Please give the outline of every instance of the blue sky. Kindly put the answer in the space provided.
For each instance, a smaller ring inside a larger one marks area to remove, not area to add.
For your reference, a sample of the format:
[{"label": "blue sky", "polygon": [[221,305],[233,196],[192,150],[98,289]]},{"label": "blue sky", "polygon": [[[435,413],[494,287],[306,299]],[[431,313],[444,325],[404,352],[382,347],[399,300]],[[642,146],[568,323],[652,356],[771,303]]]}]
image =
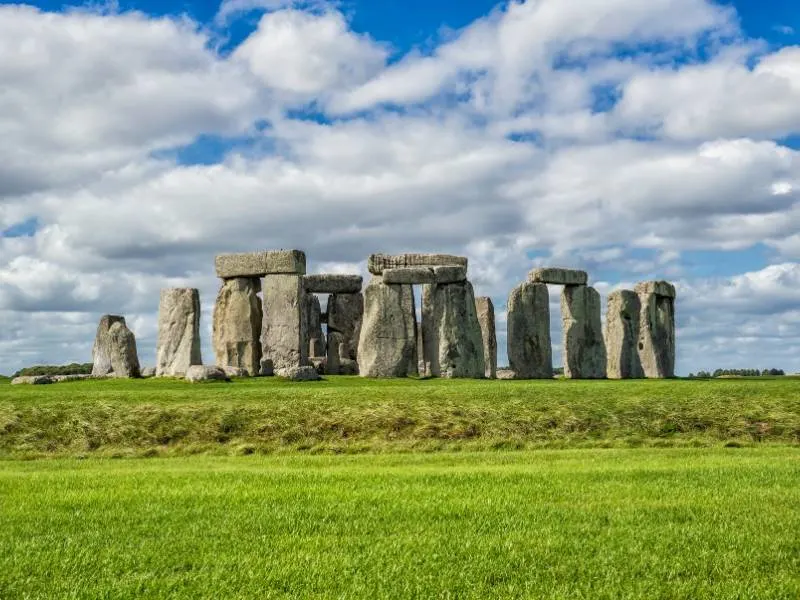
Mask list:
[{"label": "blue sky", "polygon": [[[227,0],[220,2],[127,2],[74,5],[52,2],[0,6],[0,76],[7,92],[0,101],[0,373],[31,364],[89,360],[95,324],[103,312],[124,313],[137,336],[143,363],[153,362],[158,288],[187,285],[202,290],[205,362],[211,362],[210,316],[218,283],[212,273],[214,253],[294,246],[307,251],[313,272],[363,272],[370,252],[443,251],[468,255],[475,290],[495,300],[504,362],[504,304],[510,290],[533,266],[556,265],[587,269],[601,295],[646,279],[669,279],[678,285],[678,371],[772,366],[800,371],[800,202],[800,14],[789,0],[718,2],[707,0],[536,0],[508,3],[487,2]],[[556,358],[559,350],[558,290],[553,290],[551,315]]]}]

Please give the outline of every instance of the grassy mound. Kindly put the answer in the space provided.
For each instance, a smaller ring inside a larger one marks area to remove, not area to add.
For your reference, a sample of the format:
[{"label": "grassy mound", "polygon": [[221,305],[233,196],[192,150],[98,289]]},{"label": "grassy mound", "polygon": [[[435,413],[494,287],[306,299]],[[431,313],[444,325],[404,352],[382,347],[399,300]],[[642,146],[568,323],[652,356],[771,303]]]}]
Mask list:
[{"label": "grassy mound", "polygon": [[236,454],[288,452],[337,453],[631,446],[690,446],[784,444],[800,444],[800,380],[791,378],[769,379],[638,381],[579,381],[367,380],[355,377],[333,377],[321,382],[293,383],[274,378],[241,379],[229,384],[194,385],[174,380],[108,380],[71,382],[48,386],[0,386],[0,457],[74,456],[138,456],[203,453]]}]

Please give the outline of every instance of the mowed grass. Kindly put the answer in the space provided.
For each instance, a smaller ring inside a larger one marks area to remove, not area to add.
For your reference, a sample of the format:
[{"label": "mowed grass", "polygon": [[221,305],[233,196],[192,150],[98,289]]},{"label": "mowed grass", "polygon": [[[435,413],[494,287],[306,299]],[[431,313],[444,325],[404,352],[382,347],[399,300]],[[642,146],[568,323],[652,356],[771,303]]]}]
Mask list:
[{"label": "mowed grass", "polygon": [[203,454],[340,453],[596,447],[800,445],[800,378],[642,381],[582,381],[368,380],[356,377],[332,377],[320,382],[293,383],[276,378],[239,379],[231,383],[197,384],[165,379],[79,381],[46,386],[0,385],[0,458],[22,458],[84,456],[122,457]]},{"label": "mowed grass", "polygon": [[786,446],[756,448],[586,450],[338,456],[173,457],[168,459],[0,461],[0,598],[376,598],[795,599],[800,597],[800,452]]}]

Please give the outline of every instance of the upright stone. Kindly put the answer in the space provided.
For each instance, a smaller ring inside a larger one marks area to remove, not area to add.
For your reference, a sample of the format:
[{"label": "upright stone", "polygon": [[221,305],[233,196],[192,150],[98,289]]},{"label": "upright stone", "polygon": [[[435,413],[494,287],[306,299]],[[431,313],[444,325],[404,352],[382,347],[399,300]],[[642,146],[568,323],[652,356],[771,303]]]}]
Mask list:
[{"label": "upright stone", "polygon": [[304,309],[309,342],[309,356],[318,357],[324,355],[325,343],[325,339],[321,325],[321,308],[319,299],[314,293],[306,293],[304,296]]},{"label": "upright stone", "polygon": [[120,322],[124,324],[125,320],[123,316],[113,315],[102,315],[96,331],[96,335],[92,351],[93,364],[92,375],[96,377],[102,377],[112,373],[111,352],[111,341],[109,335],[110,327],[115,323]]},{"label": "upright stone", "polygon": [[561,305],[563,336],[563,360],[565,377],[575,379],[601,379],[606,377],[606,364],[607,360],[601,320],[601,305],[599,293],[592,287],[581,285],[566,285],[561,294]]},{"label": "upright stone", "polygon": [[[481,329],[476,310],[474,293],[471,283],[466,282],[426,286],[432,308],[427,311],[432,315],[432,320],[426,330],[431,332],[427,355],[430,357],[431,375],[452,378],[483,378],[485,374],[485,364]],[[423,333],[423,343],[425,343],[425,333]]]},{"label": "upright stone", "polygon": [[667,282],[643,282],[636,285],[635,289],[641,304],[639,327],[638,351],[645,377],[652,378],[667,378],[674,377],[675,352],[675,323],[674,306],[675,288]]},{"label": "upright stone", "polygon": [[344,345],[343,342],[343,335],[337,332],[330,332],[327,339],[327,355],[325,374],[334,375],[340,374],[340,369],[342,361],[341,350]]},{"label": "upright stone", "polygon": [[328,331],[340,333],[344,338],[343,342],[347,347],[347,353],[341,357],[356,361],[358,357],[358,346],[364,310],[364,297],[362,293],[348,294],[331,294],[328,299],[327,318]]},{"label": "upright stone", "polygon": [[141,375],[135,338],[134,334],[127,328],[124,317],[112,315],[104,315],[100,320],[93,349],[93,363],[92,376],[99,377],[110,375],[126,378],[138,377]]},{"label": "upright stone", "polygon": [[620,290],[611,293],[608,298],[605,331],[605,339],[607,354],[607,376],[611,379],[617,379],[640,378],[644,376],[637,346],[639,338],[639,324],[641,308],[640,301],[636,293],[629,290]]},{"label": "upright stone", "polygon": [[549,297],[546,284],[525,282],[511,290],[508,302],[507,325],[507,350],[510,367],[516,379],[551,379],[553,375],[550,329]]},{"label": "upright stone", "polygon": [[214,310],[212,331],[213,345],[217,365],[221,367],[238,367],[251,376],[257,376],[260,371],[261,347],[260,337],[262,318],[261,302],[257,295],[260,290],[260,280],[256,278],[236,278],[224,280],[218,294]]},{"label": "upright stone", "polygon": [[271,361],[275,374],[282,376],[289,368],[307,366],[309,347],[303,283],[302,276],[285,274],[267,275],[263,281],[263,320],[261,337],[262,347],[262,363]]},{"label": "upright stone", "polygon": [[416,357],[416,318],[412,285],[385,284],[378,279],[374,279],[366,286],[364,294],[364,312],[358,347],[359,374],[363,377],[404,377],[417,372]]},{"label": "upright stone", "polygon": [[477,315],[480,326],[483,343],[483,348],[485,368],[485,377],[491,379],[496,379],[497,359],[497,347],[495,313],[493,303],[490,297],[479,297],[475,300]]},{"label": "upright stone", "polygon": [[156,354],[156,375],[184,377],[190,365],[202,365],[199,330],[200,312],[199,290],[192,288],[170,288],[161,290],[158,326],[158,338]]}]

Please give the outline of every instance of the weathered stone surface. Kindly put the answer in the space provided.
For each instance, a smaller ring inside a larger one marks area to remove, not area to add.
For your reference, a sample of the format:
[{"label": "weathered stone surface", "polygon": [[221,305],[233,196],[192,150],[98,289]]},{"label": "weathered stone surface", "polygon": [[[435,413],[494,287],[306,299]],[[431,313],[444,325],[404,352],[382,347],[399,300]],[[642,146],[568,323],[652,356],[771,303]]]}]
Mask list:
[{"label": "weathered stone surface", "polygon": [[313,274],[304,276],[304,284],[306,291],[311,293],[340,294],[351,294],[360,293],[363,285],[363,279],[361,275],[320,274]]},{"label": "weathered stone surface", "polygon": [[636,284],[634,290],[637,295],[652,294],[673,299],[676,298],[676,291],[674,285],[666,281],[647,281]]},{"label": "weathered stone surface", "polygon": [[640,378],[644,376],[637,348],[639,333],[641,307],[639,297],[635,292],[628,290],[620,290],[611,293],[608,297],[605,330],[605,340],[607,355],[607,378],[615,379]]},{"label": "weathered stone surface", "polygon": [[339,370],[339,375],[358,375],[358,365],[355,360],[347,359],[341,359]]},{"label": "weathered stone surface", "polygon": [[394,255],[374,254],[369,256],[368,261],[368,268],[369,272],[375,275],[381,275],[385,269],[390,269],[412,267],[429,267],[453,265],[467,267],[469,262],[466,257],[442,254],[431,254],[409,253],[407,254]]},{"label": "weathered stone surface", "polygon": [[195,383],[207,381],[230,381],[230,379],[223,368],[218,366],[198,365],[192,365],[186,370],[185,379],[191,383]]},{"label": "weathered stone surface", "polygon": [[301,275],[270,275],[264,278],[263,293],[262,357],[271,360],[276,374],[291,367],[304,366],[308,364],[308,353],[309,349],[306,312],[304,308],[306,300]]},{"label": "weathered stone surface", "polygon": [[140,369],[135,338],[134,334],[129,330],[124,321],[120,322],[114,322],[108,330],[109,351],[111,359],[112,373],[114,377],[125,378],[135,378],[140,376]]},{"label": "weathered stone surface", "polygon": [[564,377],[575,379],[601,379],[606,377],[607,356],[603,337],[601,317],[601,303],[599,294],[594,288],[582,285],[569,285],[564,287],[561,296],[561,310],[562,316]]},{"label": "weathered stone surface", "polygon": [[313,366],[317,373],[321,375],[325,375],[327,368],[327,358],[325,355],[320,357],[310,357],[309,359],[311,366]]},{"label": "weathered stone surface", "polygon": [[325,355],[325,339],[321,324],[321,310],[319,298],[315,295],[307,292],[304,296],[304,306],[306,325],[309,341],[309,357],[319,357]]},{"label": "weathered stone surface", "polygon": [[428,355],[423,352],[426,362],[430,361],[430,374],[435,377],[460,378],[482,378],[486,375],[481,330],[476,311],[474,292],[470,282],[448,284],[426,286],[428,294],[432,294],[428,301],[432,307],[425,316],[431,315],[432,321],[423,333],[423,344],[428,344]]},{"label": "weathered stone surface", "polygon": [[147,378],[154,377],[156,374],[156,368],[151,366],[147,366],[149,367],[145,367],[141,368],[141,375],[143,378]]},{"label": "weathered stone surface", "polygon": [[161,290],[158,325],[158,337],[156,353],[156,375],[183,377],[190,366],[202,364],[199,329],[200,315],[199,290],[192,288],[170,288]]},{"label": "weathered stone surface", "polygon": [[303,275],[306,271],[306,257],[304,252],[299,250],[275,250],[246,253],[223,254],[215,257],[215,266],[217,276],[223,279],[244,277],[249,278],[275,274],[290,274]]},{"label": "weathered stone surface", "polygon": [[365,289],[363,321],[359,337],[358,354],[359,374],[363,377],[403,377],[417,372],[416,357],[416,320],[413,291],[413,287],[409,285],[385,284],[378,280],[373,279]]},{"label": "weathered stone surface", "polygon": [[475,301],[478,320],[480,326],[483,343],[483,348],[486,378],[492,379],[496,378],[497,364],[497,347],[495,313],[493,303],[490,297],[478,297]]},{"label": "weathered stone surface", "polygon": [[262,357],[261,362],[259,376],[269,377],[274,375],[274,365],[271,359],[266,359]]},{"label": "weathered stone surface", "polygon": [[316,381],[322,379],[314,366],[295,366],[284,370],[280,375],[292,381]]},{"label": "weathered stone surface", "polygon": [[501,369],[496,371],[496,378],[499,380],[512,380],[517,378],[516,374],[513,370],[509,369]]},{"label": "weathered stone surface", "polygon": [[217,297],[213,315],[212,337],[217,366],[223,367],[236,367],[244,370],[251,375],[257,375],[260,369],[261,349],[260,332],[262,324],[262,314],[261,301],[257,294],[260,288],[260,280],[253,278],[236,278],[223,281]]},{"label": "weathered stone surface", "polygon": [[340,356],[340,352],[346,345],[344,342],[344,337],[341,333],[333,331],[328,332],[326,356],[327,358],[325,373],[333,375],[339,374],[341,359],[346,357]]},{"label": "weathered stone surface", "polygon": [[56,383],[56,381],[53,376],[43,375],[37,376],[20,376],[12,379],[11,382],[12,385],[28,384],[33,385],[49,384]]},{"label": "weathered stone surface", "polygon": [[645,291],[638,294],[641,306],[639,329],[638,352],[644,374],[648,378],[667,378],[674,377],[675,352],[675,329],[674,298],[666,295],[657,294],[654,289],[649,286],[637,286],[636,289]]},{"label": "weathered stone surface", "polygon": [[59,375],[51,376],[55,383],[59,383],[73,381],[79,381],[93,378],[92,374],[69,374],[67,375]]},{"label": "weathered stone surface", "polygon": [[428,284],[436,282],[433,267],[402,267],[400,268],[394,268],[384,269],[382,275],[383,282],[389,284]]},{"label": "weathered stone surface", "polygon": [[327,312],[328,316],[327,325],[329,331],[334,331],[343,335],[344,339],[343,343],[347,344],[347,352],[341,356],[357,362],[358,358],[358,347],[364,310],[364,297],[362,293],[356,294],[333,294],[329,296]]},{"label": "weathered stone surface", "polygon": [[507,321],[507,351],[510,368],[515,374],[515,379],[551,379],[553,375],[550,327],[549,297],[546,284],[525,282],[513,289],[509,295]]},{"label": "weathered stone surface", "polygon": [[466,282],[467,278],[467,267],[458,265],[448,265],[444,266],[438,266],[433,268],[435,280],[436,284],[445,284]]},{"label": "weathered stone surface", "polygon": [[588,276],[585,271],[561,268],[538,268],[531,271],[528,276],[529,281],[535,283],[542,283],[558,285],[586,285],[588,281]]},{"label": "weathered stone surface", "polygon": [[250,377],[250,373],[246,370],[242,368],[233,366],[223,366],[219,368],[221,368],[228,377]]},{"label": "weathered stone surface", "polygon": [[112,372],[111,353],[111,343],[109,335],[109,330],[114,323],[120,322],[124,324],[125,320],[123,316],[115,315],[103,315],[101,318],[97,328],[92,353],[93,362],[92,375],[97,377],[107,375]]}]

